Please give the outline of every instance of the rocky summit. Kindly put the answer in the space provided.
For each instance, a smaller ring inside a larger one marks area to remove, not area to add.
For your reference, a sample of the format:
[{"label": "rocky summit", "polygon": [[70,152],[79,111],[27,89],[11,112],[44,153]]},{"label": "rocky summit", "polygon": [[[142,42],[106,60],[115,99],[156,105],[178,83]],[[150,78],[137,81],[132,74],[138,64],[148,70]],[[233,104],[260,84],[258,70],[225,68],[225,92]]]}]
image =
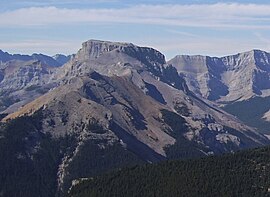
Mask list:
[{"label": "rocky summit", "polygon": [[[4,163],[5,172],[3,176],[11,174],[9,180],[17,178],[17,174],[27,174],[33,171],[33,177],[28,181],[20,180],[23,185],[12,193],[21,192],[26,196],[34,193],[38,190],[51,196],[66,194],[73,180],[100,174],[112,169],[143,163],[151,163],[171,159],[192,158],[237,151],[243,149],[261,146],[269,144],[269,140],[263,135],[258,133],[253,127],[249,127],[232,115],[219,108],[215,103],[206,99],[213,95],[213,101],[226,95],[226,90],[232,94],[237,94],[229,88],[213,93],[214,88],[209,88],[209,84],[217,85],[220,83],[227,87],[221,79],[221,73],[226,69],[231,69],[231,73],[237,73],[244,69],[243,61],[248,61],[253,57],[251,53],[237,55],[232,58],[213,58],[198,56],[179,56],[167,63],[163,54],[152,48],[140,47],[130,43],[123,43],[92,40],[83,43],[81,49],[65,64],[59,68],[43,65],[41,61],[22,63],[12,66],[13,60],[3,64],[3,72],[9,69],[14,69],[15,76],[11,77],[14,81],[5,83],[14,83],[9,90],[8,85],[2,85],[11,93],[20,91],[22,95],[32,95],[30,100],[25,99],[23,104],[19,105],[20,101],[16,101],[4,110],[6,116],[2,120],[0,139],[0,155],[9,154],[8,159]],[[14,185],[5,184],[0,187],[0,191],[6,195]],[[235,61],[239,66],[238,70],[230,65]],[[17,163],[6,169],[10,161]],[[12,147],[5,152],[4,145]],[[3,84],[9,79],[3,77]],[[216,68],[213,63],[221,63]],[[28,188],[32,185],[31,189],[26,190],[21,188]],[[18,135],[14,139],[11,135]],[[191,66],[195,63],[200,66]]]}]

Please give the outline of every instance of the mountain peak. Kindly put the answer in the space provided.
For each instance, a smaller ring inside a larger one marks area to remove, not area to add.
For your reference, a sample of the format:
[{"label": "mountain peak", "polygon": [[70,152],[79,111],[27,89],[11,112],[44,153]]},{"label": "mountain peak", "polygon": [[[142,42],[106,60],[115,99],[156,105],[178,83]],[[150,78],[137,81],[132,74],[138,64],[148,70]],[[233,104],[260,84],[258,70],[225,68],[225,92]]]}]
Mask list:
[{"label": "mountain peak", "polygon": [[11,54],[2,50],[0,50],[0,62],[7,62],[13,60],[27,61],[34,60],[39,60],[43,63],[48,65],[49,66],[54,67],[58,67],[64,65],[62,64],[54,59],[54,58],[47,55],[46,55],[39,53],[34,53],[31,55],[15,54]]},{"label": "mountain peak", "polygon": [[240,56],[241,57],[249,57],[253,59],[256,59],[256,57],[262,57],[267,55],[268,53],[268,52],[258,49],[254,49],[247,51],[238,53],[234,55],[230,55],[222,57],[220,58],[236,57]]},{"label": "mountain peak", "polygon": [[252,50],[251,50],[254,54],[259,53],[266,53],[268,52],[258,49],[254,49]]},{"label": "mountain peak", "polygon": [[66,55],[68,56],[61,54],[56,54],[53,56],[51,57],[58,62],[62,65],[63,65],[68,62],[68,61],[74,57],[74,54],[70,55]]},{"label": "mountain peak", "polygon": [[82,48],[79,51],[77,55],[81,60],[81,58],[86,60],[89,59],[95,59],[105,53],[110,52],[116,49],[122,49],[129,46],[134,47],[134,45],[130,43],[113,42],[109,41],[93,40],[92,39],[87,41],[82,44]]},{"label": "mountain peak", "polygon": [[[136,59],[148,66],[154,62],[162,65],[166,63],[164,55],[158,51],[152,48],[146,47],[140,47],[135,45],[131,43],[119,42],[104,41],[98,40],[88,40],[82,44],[82,48],[80,49],[76,55],[76,59],[82,61],[96,60],[98,58],[106,54],[111,54],[106,57],[110,59],[113,57],[120,57],[119,54],[124,54],[128,56]],[[124,56],[118,60],[123,61]],[[113,55],[110,53],[115,53]]]},{"label": "mountain peak", "polygon": [[251,51],[253,54],[255,59],[258,58],[263,58],[263,59],[267,58],[268,55],[269,57],[269,53],[265,51],[256,49],[254,49]]}]

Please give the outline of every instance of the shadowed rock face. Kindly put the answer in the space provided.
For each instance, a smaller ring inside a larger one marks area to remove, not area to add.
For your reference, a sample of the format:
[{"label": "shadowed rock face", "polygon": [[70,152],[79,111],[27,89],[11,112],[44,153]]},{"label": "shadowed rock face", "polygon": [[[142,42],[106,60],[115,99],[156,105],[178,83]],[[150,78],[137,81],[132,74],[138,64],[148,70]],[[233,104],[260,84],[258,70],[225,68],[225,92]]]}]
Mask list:
[{"label": "shadowed rock face", "polygon": [[208,99],[220,102],[225,101],[245,100],[257,95],[262,96],[269,96],[270,72],[270,54],[263,51],[255,50],[235,55],[218,58],[214,57],[198,56],[177,56],[168,62],[177,68],[178,72],[183,74],[189,88],[198,95]]}]

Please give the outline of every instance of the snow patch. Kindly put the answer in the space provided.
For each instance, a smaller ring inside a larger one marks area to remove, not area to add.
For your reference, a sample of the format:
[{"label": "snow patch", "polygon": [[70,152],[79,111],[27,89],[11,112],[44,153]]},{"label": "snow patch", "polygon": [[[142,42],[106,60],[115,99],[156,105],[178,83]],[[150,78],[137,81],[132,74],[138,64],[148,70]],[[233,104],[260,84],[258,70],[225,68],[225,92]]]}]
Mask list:
[{"label": "snow patch", "polygon": [[266,121],[270,122],[270,110],[268,111],[263,115],[262,119]]},{"label": "snow patch", "polygon": [[264,134],[265,138],[266,136],[270,141],[270,135]]}]

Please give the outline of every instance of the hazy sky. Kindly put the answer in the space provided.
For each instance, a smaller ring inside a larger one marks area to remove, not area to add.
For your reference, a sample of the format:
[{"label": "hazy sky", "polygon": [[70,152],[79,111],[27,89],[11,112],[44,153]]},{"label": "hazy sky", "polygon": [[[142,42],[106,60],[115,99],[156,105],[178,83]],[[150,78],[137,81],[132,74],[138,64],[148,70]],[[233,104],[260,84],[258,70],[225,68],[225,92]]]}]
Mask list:
[{"label": "hazy sky", "polygon": [[0,49],[13,53],[30,54],[36,52],[51,55],[58,53],[70,54],[78,51],[82,42],[91,39],[97,39],[115,41],[131,42],[138,45],[154,47],[164,53],[168,59],[178,54],[197,54],[219,56],[255,49],[270,51],[270,0],[261,0],[253,1],[249,0],[225,1],[205,0],[207,1],[191,0],[187,1],[165,0],[64,0],[0,0]]}]

